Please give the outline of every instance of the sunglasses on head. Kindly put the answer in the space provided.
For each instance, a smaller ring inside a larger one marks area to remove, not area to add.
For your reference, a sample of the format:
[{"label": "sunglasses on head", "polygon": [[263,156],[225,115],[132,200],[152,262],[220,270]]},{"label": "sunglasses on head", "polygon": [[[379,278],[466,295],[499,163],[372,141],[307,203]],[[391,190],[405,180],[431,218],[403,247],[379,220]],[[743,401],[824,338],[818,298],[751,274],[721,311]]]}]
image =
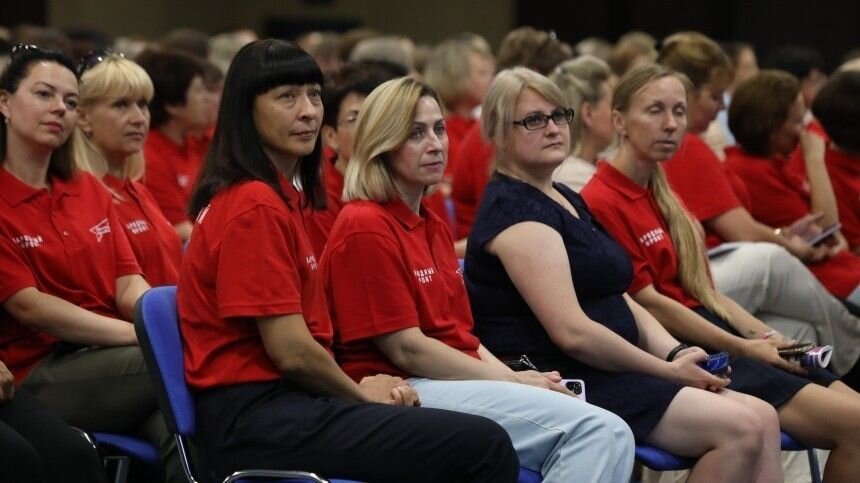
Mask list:
[{"label": "sunglasses on head", "polygon": [[95,66],[112,55],[117,55],[125,59],[125,55],[121,53],[116,53],[106,49],[103,50],[91,51],[82,57],[77,67],[77,71],[78,77],[82,77],[83,73]]}]

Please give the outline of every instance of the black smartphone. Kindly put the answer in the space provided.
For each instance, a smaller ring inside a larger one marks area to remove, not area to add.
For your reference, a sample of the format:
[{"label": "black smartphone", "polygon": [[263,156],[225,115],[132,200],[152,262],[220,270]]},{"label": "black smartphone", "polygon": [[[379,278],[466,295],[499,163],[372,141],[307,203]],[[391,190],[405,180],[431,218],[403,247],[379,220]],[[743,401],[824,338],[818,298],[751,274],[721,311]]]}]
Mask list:
[{"label": "black smartphone", "polygon": [[799,343],[795,345],[787,348],[778,350],[778,355],[782,357],[789,357],[801,355],[814,348],[815,345],[812,343]]},{"label": "black smartphone", "polygon": [[828,238],[841,228],[841,223],[837,222],[823,229],[821,232],[807,240],[810,245],[817,246],[824,242]]}]

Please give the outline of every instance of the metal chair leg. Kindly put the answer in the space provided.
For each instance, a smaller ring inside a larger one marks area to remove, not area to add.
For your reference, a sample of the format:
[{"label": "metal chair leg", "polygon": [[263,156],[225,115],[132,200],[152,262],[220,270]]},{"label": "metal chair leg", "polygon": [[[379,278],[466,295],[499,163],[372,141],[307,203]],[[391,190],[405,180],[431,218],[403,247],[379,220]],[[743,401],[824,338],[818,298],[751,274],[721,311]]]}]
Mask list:
[{"label": "metal chair leg", "polygon": [[807,451],[809,463],[810,470],[810,474],[812,483],[821,483],[819,464],[818,460],[817,455],[814,448],[809,448]]}]

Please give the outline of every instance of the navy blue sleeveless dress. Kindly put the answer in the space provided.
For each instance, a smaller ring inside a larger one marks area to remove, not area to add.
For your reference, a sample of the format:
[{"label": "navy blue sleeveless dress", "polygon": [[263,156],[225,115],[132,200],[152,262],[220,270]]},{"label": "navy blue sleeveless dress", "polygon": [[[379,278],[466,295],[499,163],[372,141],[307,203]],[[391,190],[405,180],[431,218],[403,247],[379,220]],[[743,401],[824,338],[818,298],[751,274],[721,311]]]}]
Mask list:
[{"label": "navy blue sleeveless dress", "polygon": [[637,440],[643,440],[651,433],[670,403],[683,386],[663,378],[637,373],[605,371],[563,354],[555,345],[509,278],[500,260],[484,250],[485,244],[507,228],[517,223],[529,221],[545,224],[561,234],[569,259],[577,297],[584,312],[593,320],[605,326],[635,346],[640,339],[635,320],[622,296],[632,279],[632,264],[625,251],[592,216],[581,197],[565,186],[555,182],[554,187],[574,206],[580,217],[576,217],[536,188],[496,172],[488,185],[469,237],[465,263],[465,278],[475,322],[475,333],[486,347],[497,356],[515,358],[525,353],[541,371],[557,370],[566,378],[584,379],[588,402],[610,411],[623,418],[631,428]]}]

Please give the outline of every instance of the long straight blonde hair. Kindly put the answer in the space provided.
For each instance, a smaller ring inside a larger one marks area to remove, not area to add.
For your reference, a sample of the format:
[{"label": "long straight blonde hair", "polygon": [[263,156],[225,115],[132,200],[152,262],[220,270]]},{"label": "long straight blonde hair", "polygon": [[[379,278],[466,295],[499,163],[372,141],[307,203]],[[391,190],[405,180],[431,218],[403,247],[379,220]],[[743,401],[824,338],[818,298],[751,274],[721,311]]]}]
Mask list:
[{"label": "long straight blonde hair", "polygon": [[[704,305],[709,310],[729,322],[732,316],[719,301],[711,281],[704,243],[699,228],[669,186],[663,168],[657,165],[651,175],[648,184],[648,189],[653,196],[667,225],[678,256],[678,277],[684,290]],[[634,96],[650,83],[666,77],[675,77],[684,85],[686,91],[690,93],[690,81],[682,74],[658,65],[647,65],[631,71],[622,78],[614,89],[611,109],[623,113],[627,112]]]}]

